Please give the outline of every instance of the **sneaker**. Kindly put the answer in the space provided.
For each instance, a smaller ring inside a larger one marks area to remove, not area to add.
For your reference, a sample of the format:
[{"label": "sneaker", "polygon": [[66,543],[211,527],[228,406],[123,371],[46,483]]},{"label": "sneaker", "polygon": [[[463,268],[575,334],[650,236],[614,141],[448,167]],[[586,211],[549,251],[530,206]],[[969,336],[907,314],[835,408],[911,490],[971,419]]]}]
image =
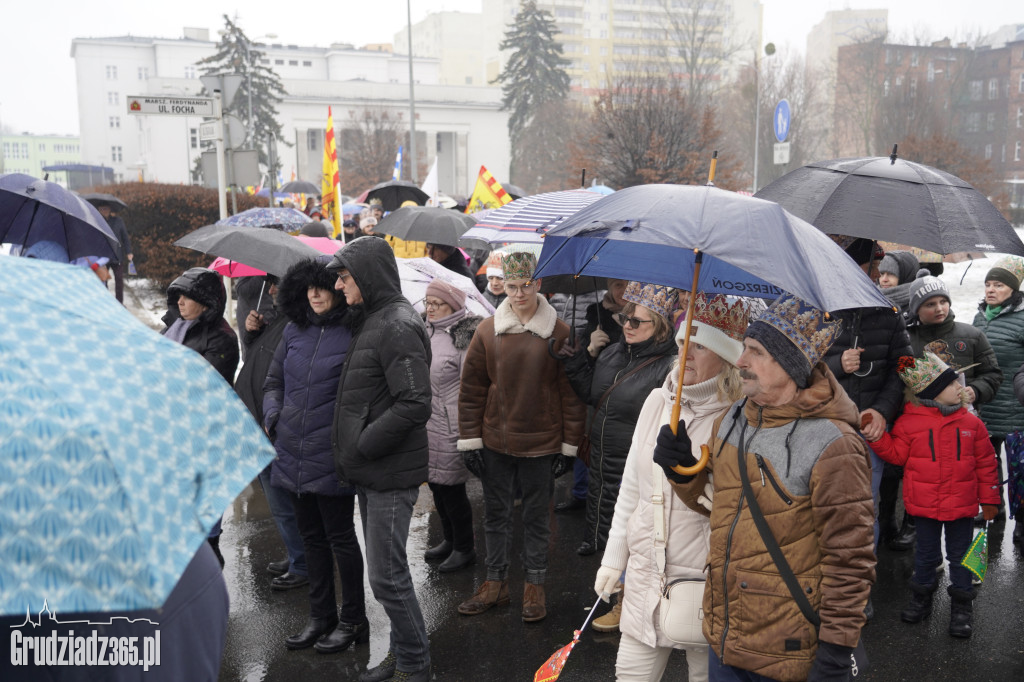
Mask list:
[{"label": "sneaker", "polygon": [[393,651],[389,650],[385,658],[376,667],[368,669],[359,675],[358,682],[385,682],[392,679],[396,673],[396,669],[397,661]]},{"label": "sneaker", "polygon": [[431,668],[428,664],[428,666],[418,671],[413,672],[397,671],[396,669],[394,676],[390,678],[391,682],[428,682],[431,678]]}]

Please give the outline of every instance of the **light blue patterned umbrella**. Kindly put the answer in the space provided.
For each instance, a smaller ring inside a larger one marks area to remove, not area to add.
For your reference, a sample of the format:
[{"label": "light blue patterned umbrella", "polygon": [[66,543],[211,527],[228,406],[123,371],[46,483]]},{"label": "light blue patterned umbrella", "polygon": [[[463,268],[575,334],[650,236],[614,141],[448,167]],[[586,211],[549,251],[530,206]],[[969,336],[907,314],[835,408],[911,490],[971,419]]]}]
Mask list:
[{"label": "light blue patterned umbrella", "polygon": [[37,613],[45,602],[55,612],[134,610],[161,606],[211,528],[231,502],[274,456],[274,449],[225,381],[199,354],[146,328],[108,294],[90,270],[56,263],[0,256],[0,603],[0,615]]},{"label": "light blue patterned umbrella", "polygon": [[245,227],[276,227],[290,232],[298,230],[312,220],[300,211],[293,208],[281,208],[255,207],[218,221],[216,225],[221,225]]}]

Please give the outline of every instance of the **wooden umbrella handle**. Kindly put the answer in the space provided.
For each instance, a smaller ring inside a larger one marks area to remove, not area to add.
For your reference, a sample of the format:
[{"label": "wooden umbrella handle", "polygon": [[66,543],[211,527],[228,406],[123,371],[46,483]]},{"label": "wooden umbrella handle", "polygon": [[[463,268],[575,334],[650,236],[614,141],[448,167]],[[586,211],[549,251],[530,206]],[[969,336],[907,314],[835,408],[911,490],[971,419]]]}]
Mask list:
[{"label": "wooden umbrella handle", "polygon": [[[702,261],[702,252],[694,248],[695,258],[693,280],[688,303],[685,323],[686,329],[683,345],[683,353],[679,371],[675,400],[672,410],[670,424],[673,434],[678,434],[678,425],[681,408],[681,394],[692,330],[692,323],[699,277]],[[706,465],[709,458],[706,445],[701,445],[701,457],[696,464],[690,467],[676,466],[672,469],[681,475],[690,476],[700,472]]]},{"label": "wooden umbrella handle", "polygon": [[704,469],[710,457],[710,452],[709,447],[705,444],[701,444],[701,457],[695,464],[689,467],[678,465],[672,467],[673,471],[684,476],[694,476]]}]

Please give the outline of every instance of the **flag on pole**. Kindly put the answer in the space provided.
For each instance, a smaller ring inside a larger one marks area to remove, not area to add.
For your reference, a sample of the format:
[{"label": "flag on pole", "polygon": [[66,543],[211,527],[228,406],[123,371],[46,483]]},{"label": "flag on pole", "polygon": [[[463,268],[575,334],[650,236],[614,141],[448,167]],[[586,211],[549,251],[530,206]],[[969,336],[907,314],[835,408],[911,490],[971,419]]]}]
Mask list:
[{"label": "flag on pole", "polygon": [[961,561],[961,565],[975,575],[979,581],[983,581],[987,570],[988,558],[987,533],[987,522],[986,527],[979,530],[969,548]]},{"label": "flag on pole", "polygon": [[438,162],[436,156],[433,164],[426,178],[421,186],[421,190],[429,197],[427,204],[429,206],[438,206],[438,196],[439,192],[438,185]]},{"label": "flag on pole", "polygon": [[497,208],[511,202],[512,198],[484,166],[481,166],[474,190],[468,203],[465,213],[469,214],[486,209]]},{"label": "flag on pole", "polygon": [[333,226],[333,237],[339,237],[341,230],[340,176],[335,140],[332,110],[329,106],[324,151],[321,188],[322,192],[321,202],[324,215]]},{"label": "flag on pole", "polygon": [[393,173],[393,180],[397,181],[401,179],[401,167],[402,163],[403,147],[400,145],[396,158]]},{"label": "flag on pole", "polygon": [[585,630],[602,598],[599,596],[590,610],[581,628],[575,631],[571,642],[554,652],[536,672],[534,678],[534,682],[555,682],[559,678],[562,671],[572,650],[580,640],[581,633]]}]

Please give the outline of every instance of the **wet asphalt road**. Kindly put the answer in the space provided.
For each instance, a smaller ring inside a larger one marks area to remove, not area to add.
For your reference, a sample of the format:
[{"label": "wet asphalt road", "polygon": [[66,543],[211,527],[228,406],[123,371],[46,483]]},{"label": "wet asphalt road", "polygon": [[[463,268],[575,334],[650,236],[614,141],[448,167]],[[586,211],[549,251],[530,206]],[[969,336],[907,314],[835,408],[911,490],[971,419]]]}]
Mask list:
[{"label": "wet asphalt road", "polygon": [[[441,530],[428,488],[423,485],[412,522],[408,550],[416,589],[429,631],[434,680],[505,680],[527,682],[552,652],[572,639],[573,630],[582,624],[595,598],[592,586],[601,555],[577,556],[584,514],[551,515],[551,548],[546,589],[548,618],[540,623],[524,624],[519,616],[523,584],[521,564],[514,558],[510,574],[512,604],[475,617],[459,616],[456,605],[471,595],[484,576],[482,514],[479,483],[475,479],[468,485],[474,506],[479,558],[477,565],[454,574],[441,574],[421,558],[425,549],[441,540]],[[907,596],[905,583],[912,569],[912,552],[896,553],[881,549],[874,595],[875,617],[863,633],[872,668],[861,680],[1024,681],[1024,555],[1011,544],[1012,520],[1002,538],[990,536],[990,571],[975,603],[975,635],[969,640],[955,640],[947,634],[949,605],[944,574],[931,619],[913,627],[898,621]],[[309,610],[305,587],[286,592],[270,591],[266,563],[284,557],[283,549],[259,486],[244,492],[226,514],[222,548],[227,563],[225,573],[232,602],[228,638],[220,681],[285,681],[310,679],[355,680],[368,663],[375,666],[386,653],[388,638],[387,619],[367,588],[367,606],[372,640],[338,655],[320,655],[313,650],[287,651],[282,641],[303,627]],[[587,630],[573,651],[560,681],[613,680],[618,635]],[[686,680],[686,665],[681,651],[672,658],[664,680]],[[556,485],[555,501],[564,499],[568,475]],[[517,528],[513,557],[521,545],[521,530]],[[601,604],[598,616],[609,607]]]}]

